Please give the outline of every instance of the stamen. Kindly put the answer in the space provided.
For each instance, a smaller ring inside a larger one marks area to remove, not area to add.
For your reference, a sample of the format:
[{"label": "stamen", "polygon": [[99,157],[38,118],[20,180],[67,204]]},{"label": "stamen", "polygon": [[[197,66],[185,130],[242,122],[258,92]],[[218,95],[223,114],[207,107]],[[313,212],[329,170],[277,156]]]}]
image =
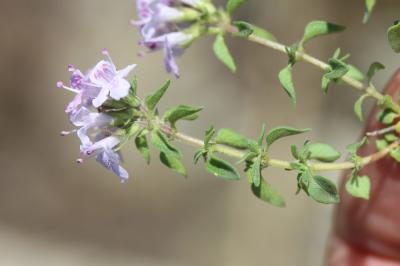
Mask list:
[{"label": "stamen", "polygon": [[68,67],[68,71],[73,72],[77,69],[73,66],[75,65],[69,64]]},{"label": "stamen", "polygon": [[108,50],[109,49],[103,48],[102,50],[102,54],[106,56],[111,64],[115,65],[113,62],[113,61]]},{"label": "stamen", "polygon": [[60,135],[63,136],[67,136],[73,133],[77,132],[76,128],[75,130],[69,131],[64,131],[60,132]]},{"label": "stamen", "polygon": [[62,81],[58,81],[56,84],[56,85],[58,88],[62,88],[69,91],[76,93],[79,93],[79,90],[75,89],[65,86],[63,82]]}]

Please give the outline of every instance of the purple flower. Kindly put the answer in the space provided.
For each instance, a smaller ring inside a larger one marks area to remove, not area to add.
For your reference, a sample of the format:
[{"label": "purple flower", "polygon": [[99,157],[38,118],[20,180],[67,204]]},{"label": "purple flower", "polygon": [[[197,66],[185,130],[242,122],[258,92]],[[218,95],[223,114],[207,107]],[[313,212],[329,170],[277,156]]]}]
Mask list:
[{"label": "purple flower", "polygon": [[183,50],[190,45],[193,40],[197,38],[200,34],[197,26],[194,26],[201,16],[201,12],[198,8],[206,0],[137,0],[137,8],[139,20],[134,22],[134,25],[138,26],[143,39],[140,44],[151,51],[164,49],[165,57],[164,61],[167,71],[179,77],[179,69],[175,61],[176,57],[183,53]]},{"label": "purple flower", "polygon": [[[66,111],[69,116],[70,122],[77,128],[71,131],[64,131],[60,134],[64,136],[74,133],[79,137],[81,143],[80,148],[81,155],[85,158],[95,157],[99,163],[120,177],[122,182],[125,182],[129,176],[127,172],[121,165],[122,159],[121,155],[118,151],[127,138],[123,130],[117,127],[116,118],[99,108],[103,103],[109,99],[119,100],[129,95],[130,88],[130,84],[125,78],[136,65],[131,65],[121,70],[117,70],[106,50],[103,53],[108,56],[107,60],[100,61],[96,66],[85,74],[69,65],[69,71],[72,72],[68,88],[60,81],[56,85],[76,94],[73,100],[67,106]],[[80,158],[76,161],[82,164],[84,160]]]},{"label": "purple flower", "polygon": [[84,75],[79,69],[75,69],[72,65],[69,66],[69,70],[72,74],[70,80],[70,87],[65,86],[62,82],[58,82],[57,86],[63,88],[76,94],[75,98],[67,106],[65,111],[68,113],[73,113],[77,111],[81,105],[86,106],[92,105],[96,108],[100,107],[109,97],[116,100],[120,100],[121,98],[126,97],[129,93],[130,86],[129,82],[125,79],[130,72],[134,69],[136,65],[130,65],[121,70],[117,70],[107,50],[103,50],[103,54],[107,55],[107,59],[99,62],[94,68],[90,70]]}]

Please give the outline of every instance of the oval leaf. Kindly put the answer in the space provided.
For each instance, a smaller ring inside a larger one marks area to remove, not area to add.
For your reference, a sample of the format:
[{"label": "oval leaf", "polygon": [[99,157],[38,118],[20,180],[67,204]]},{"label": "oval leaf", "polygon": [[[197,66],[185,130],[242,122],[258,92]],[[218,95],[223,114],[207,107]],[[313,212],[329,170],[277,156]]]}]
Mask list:
[{"label": "oval leaf", "polygon": [[282,138],[295,135],[304,133],[309,131],[312,129],[299,129],[287,127],[278,127],[273,129],[268,133],[266,140],[267,140],[267,142],[268,146],[272,145],[274,142]]},{"label": "oval leaf", "polygon": [[279,72],[279,79],[281,84],[291,99],[294,106],[295,104],[296,106],[296,94],[293,82],[292,75],[292,65],[290,64]]},{"label": "oval leaf", "polygon": [[240,179],[240,175],[238,171],[230,163],[219,158],[215,156],[210,156],[209,160],[206,163],[206,170],[216,176],[229,180],[238,180]]},{"label": "oval leaf", "polygon": [[362,107],[364,100],[368,97],[370,96],[367,94],[365,94],[361,96],[356,102],[354,106],[354,111],[357,116],[361,122],[362,120],[363,122],[363,116]]},{"label": "oval leaf", "polygon": [[233,14],[233,13],[239,6],[243,4],[246,0],[229,0],[227,4],[227,10],[230,15]]},{"label": "oval leaf", "polygon": [[375,75],[377,71],[385,69],[385,66],[382,64],[378,62],[375,62],[371,64],[368,71],[367,75],[368,79],[368,83],[370,84],[372,79]]},{"label": "oval leaf", "polygon": [[200,107],[196,107],[185,105],[179,105],[177,106],[172,108],[167,111],[164,116],[164,121],[168,121],[174,129],[177,121],[181,120],[185,120],[189,117],[189,120],[193,120],[193,115],[197,114],[199,112],[204,108]]},{"label": "oval leaf", "polygon": [[180,160],[174,156],[161,152],[160,155],[160,159],[163,164],[172,170],[186,177],[187,176],[187,172],[184,166]]},{"label": "oval leaf", "polygon": [[335,184],[330,180],[324,177],[320,176],[315,176],[311,178],[310,178],[309,182],[308,191],[309,195],[316,201],[320,203],[329,204],[333,204],[338,203],[340,202],[340,198]]},{"label": "oval leaf", "polygon": [[340,158],[341,154],[335,149],[331,146],[327,144],[321,143],[311,143],[306,146],[307,151],[310,153],[309,159],[312,159],[317,160],[323,162],[333,162]]},{"label": "oval leaf", "polygon": [[173,156],[177,158],[181,158],[181,154],[178,149],[177,149],[170,144],[168,139],[161,131],[156,129],[157,130],[153,130],[152,135],[152,142],[155,147],[160,151],[168,155],[169,155]]},{"label": "oval leaf", "polygon": [[286,206],[286,204],[284,198],[268,183],[264,180],[262,178],[260,186],[258,186],[258,187],[253,184],[251,187],[253,194],[260,199],[277,207],[281,208]]},{"label": "oval leaf", "polygon": [[395,25],[391,26],[388,30],[388,40],[391,47],[396,53],[400,53],[400,23],[396,23]]},{"label": "oval leaf", "polygon": [[312,21],[306,26],[303,38],[301,42],[303,44],[308,41],[317,37],[335,33],[342,31],[346,28],[343,26],[338,25],[323,21]]},{"label": "oval leaf", "polygon": [[169,87],[170,85],[170,81],[168,80],[162,87],[151,95],[147,96],[145,99],[145,103],[148,109],[152,111],[153,111],[165,93]]},{"label": "oval leaf", "polygon": [[367,23],[371,15],[373,10],[376,3],[376,0],[365,0],[365,4],[366,8],[363,20],[364,25],[366,23]]},{"label": "oval leaf", "polygon": [[351,195],[355,197],[364,199],[368,200],[370,196],[371,183],[369,177],[367,176],[359,176],[355,178],[350,178],[346,183],[346,191]]},{"label": "oval leaf", "polygon": [[249,142],[247,138],[236,132],[232,130],[227,128],[222,128],[224,129],[219,130],[216,139],[216,143],[221,144],[227,145],[233,147],[240,149],[247,149],[249,146]]},{"label": "oval leaf", "polygon": [[228,48],[225,42],[223,35],[217,35],[216,39],[214,43],[213,48],[215,54],[217,58],[229,68],[232,72],[236,72],[236,65],[233,58],[230,53]]}]

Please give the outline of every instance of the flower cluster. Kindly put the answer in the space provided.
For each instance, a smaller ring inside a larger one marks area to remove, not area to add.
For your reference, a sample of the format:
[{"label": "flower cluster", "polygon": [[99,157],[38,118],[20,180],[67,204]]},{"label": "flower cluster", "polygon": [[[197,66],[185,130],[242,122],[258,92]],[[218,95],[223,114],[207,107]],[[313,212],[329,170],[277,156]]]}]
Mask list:
[{"label": "flower cluster", "polygon": [[[75,93],[75,97],[67,106],[65,110],[69,117],[70,121],[77,129],[70,131],[65,131],[60,134],[65,136],[75,132],[81,141],[80,151],[83,158],[96,157],[96,160],[105,167],[119,176],[122,182],[128,179],[128,173],[121,165],[121,155],[117,150],[124,141],[124,137],[117,125],[116,118],[106,112],[102,112],[102,106],[109,101],[116,100],[118,101],[129,95],[131,86],[129,82],[125,79],[130,72],[135,68],[135,65],[130,65],[121,70],[117,70],[111,59],[107,51],[103,49],[103,54],[107,55],[107,59],[101,61],[85,74],[71,65],[67,68],[72,73],[68,87],[61,82],[56,83],[59,88],[63,88],[71,92]],[[77,162],[82,163],[84,159],[78,159]]]},{"label": "flower cluster", "polygon": [[137,0],[137,8],[139,20],[133,22],[133,24],[139,27],[143,40],[139,43],[144,47],[151,51],[163,49],[165,54],[164,61],[166,69],[169,73],[172,73],[179,78],[179,69],[175,61],[175,57],[183,53],[183,50],[189,46],[197,38],[206,32],[208,27],[215,23],[218,13],[214,6],[207,0]]}]

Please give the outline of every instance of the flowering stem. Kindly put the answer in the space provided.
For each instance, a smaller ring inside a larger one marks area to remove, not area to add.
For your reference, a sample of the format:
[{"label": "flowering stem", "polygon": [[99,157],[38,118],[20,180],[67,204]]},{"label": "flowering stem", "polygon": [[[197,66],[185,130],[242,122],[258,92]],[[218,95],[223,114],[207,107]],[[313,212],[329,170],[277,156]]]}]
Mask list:
[{"label": "flowering stem", "polygon": [[[359,90],[364,92],[371,97],[375,98],[378,102],[382,102],[384,99],[384,95],[377,91],[373,85],[365,85],[361,82],[352,78],[348,75],[344,75],[341,79],[345,83]],[[248,39],[253,42],[265,46],[286,54],[286,46],[280,43],[262,38],[254,34],[253,34],[248,37]],[[296,51],[296,59],[304,61],[309,63],[323,70],[328,70],[330,66],[326,63],[302,51]],[[238,29],[233,25],[229,25],[225,27],[226,31],[233,34],[237,33]],[[400,114],[400,106],[396,103],[394,103],[389,106],[394,111]]]},{"label": "flowering stem", "polygon": [[[160,129],[166,134],[171,136],[172,134],[173,139],[197,148],[203,148],[205,143],[201,140],[179,132],[172,133],[172,129],[166,124],[161,124]],[[309,164],[310,169],[316,172],[328,171],[341,170],[352,169],[356,167],[355,163],[351,162],[344,162],[342,163],[319,163]],[[366,157],[361,157],[358,166],[364,166],[379,160],[386,156],[392,150],[400,145],[400,141],[396,141],[384,149],[378,152]],[[216,144],[214,147],[216,152],[227,155],[227,156],[241,160],[246,154],[246,152],[233,148],[224,145],[220,145]],[[274,167],[283,169],[288,170],[294,170],[291,164],[293,162],[274,159],[269,159],[266,163],[266,167]]]}]

